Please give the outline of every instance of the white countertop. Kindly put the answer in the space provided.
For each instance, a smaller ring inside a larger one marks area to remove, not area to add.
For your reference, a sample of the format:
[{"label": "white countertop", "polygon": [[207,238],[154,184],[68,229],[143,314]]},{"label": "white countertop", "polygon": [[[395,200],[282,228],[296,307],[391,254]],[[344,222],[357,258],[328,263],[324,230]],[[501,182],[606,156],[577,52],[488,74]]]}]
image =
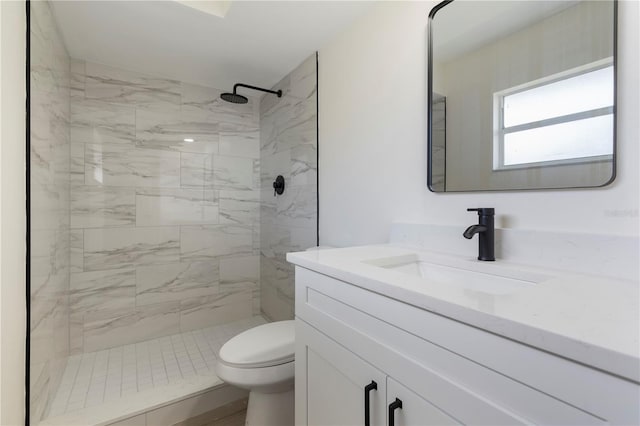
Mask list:
[{"label": "white countertop", "polygon": [[366,246],[293,253],[287,253],[287,260],[295,265],[315,271],[412,305],[474,326],[640,383],[640,286],[638,282],[598,276],[592,276],[500,261],[492,262],[480,262],[472,258],[464,258],[423,251],[424,256],[465,265],[465,269],[487,274],[534,276],[544,274],[550,276],[536,284],[526,285],[514,291],[501,294],[472,290],[435,281],[427,281],[423,278],[365,263],[372,260],[420,253],[417,249],[392,245]]}]

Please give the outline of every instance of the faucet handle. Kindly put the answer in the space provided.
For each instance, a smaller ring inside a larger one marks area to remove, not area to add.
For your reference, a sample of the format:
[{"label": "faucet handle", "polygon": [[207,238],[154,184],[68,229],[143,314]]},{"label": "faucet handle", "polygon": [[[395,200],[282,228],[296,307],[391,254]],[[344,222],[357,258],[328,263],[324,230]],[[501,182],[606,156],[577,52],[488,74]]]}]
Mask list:
[{"label": "faucet handle", "polygon": [[467,208],[467,211],[477,211],[479,216],[491,216],[495,215],[495,209],[493,208]]}]

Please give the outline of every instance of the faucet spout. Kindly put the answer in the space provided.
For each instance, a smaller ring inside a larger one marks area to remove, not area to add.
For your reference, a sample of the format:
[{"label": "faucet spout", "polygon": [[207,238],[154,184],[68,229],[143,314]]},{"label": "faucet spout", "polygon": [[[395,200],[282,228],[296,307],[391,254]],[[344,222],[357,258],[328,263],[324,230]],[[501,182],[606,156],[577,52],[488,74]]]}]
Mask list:
[{"label": "faucet spout", "polygon": [[463,236],[467,239],[471,239],[476,234],[478,234],[478,260],[485,261],[495,261],[494,248],[494,216],[495,212],[494,208],[472,208],[467,211],[478,211],[478,223],[470,226],[463,232]]},{"label": "faucet spout", "polygon": [[463,236],[467,239],[471,239],[475,234],[487,231],[487,227],[482,225],[471,225],[464,231]]}]

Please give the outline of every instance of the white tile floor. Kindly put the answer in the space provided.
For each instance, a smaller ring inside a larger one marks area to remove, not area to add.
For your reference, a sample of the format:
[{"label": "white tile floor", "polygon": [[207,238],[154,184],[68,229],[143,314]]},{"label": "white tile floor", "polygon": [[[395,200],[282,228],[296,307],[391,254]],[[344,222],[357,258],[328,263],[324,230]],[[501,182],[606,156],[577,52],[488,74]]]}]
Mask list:
[{"label": "white tile floor", "polygon": [[100,351],[75,355],[69,358],[61,383],[51,406],[48,417],[52,417],[126,397],[138,392],[174,384],[194,376],[215,375],[215,364],[217,352],[227,340],[242,331],[266,322],[263,317],[257,316],[248,319],[209,328],[192,331]]}]

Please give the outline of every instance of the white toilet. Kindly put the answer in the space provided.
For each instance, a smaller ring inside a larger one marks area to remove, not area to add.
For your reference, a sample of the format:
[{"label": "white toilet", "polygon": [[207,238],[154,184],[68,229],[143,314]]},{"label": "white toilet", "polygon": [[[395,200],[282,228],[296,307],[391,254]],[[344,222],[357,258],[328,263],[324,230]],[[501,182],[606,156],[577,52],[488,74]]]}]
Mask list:
[{"label": "white toilet", "polygon": [[216,370],[219,378],[230,384],[250,390],[246,422],[246,426],[285,426],[294,424],[294,345],[295,339],[294,320],[269,323],[255,327],[239,334],[228,341],[220,348]]}]

